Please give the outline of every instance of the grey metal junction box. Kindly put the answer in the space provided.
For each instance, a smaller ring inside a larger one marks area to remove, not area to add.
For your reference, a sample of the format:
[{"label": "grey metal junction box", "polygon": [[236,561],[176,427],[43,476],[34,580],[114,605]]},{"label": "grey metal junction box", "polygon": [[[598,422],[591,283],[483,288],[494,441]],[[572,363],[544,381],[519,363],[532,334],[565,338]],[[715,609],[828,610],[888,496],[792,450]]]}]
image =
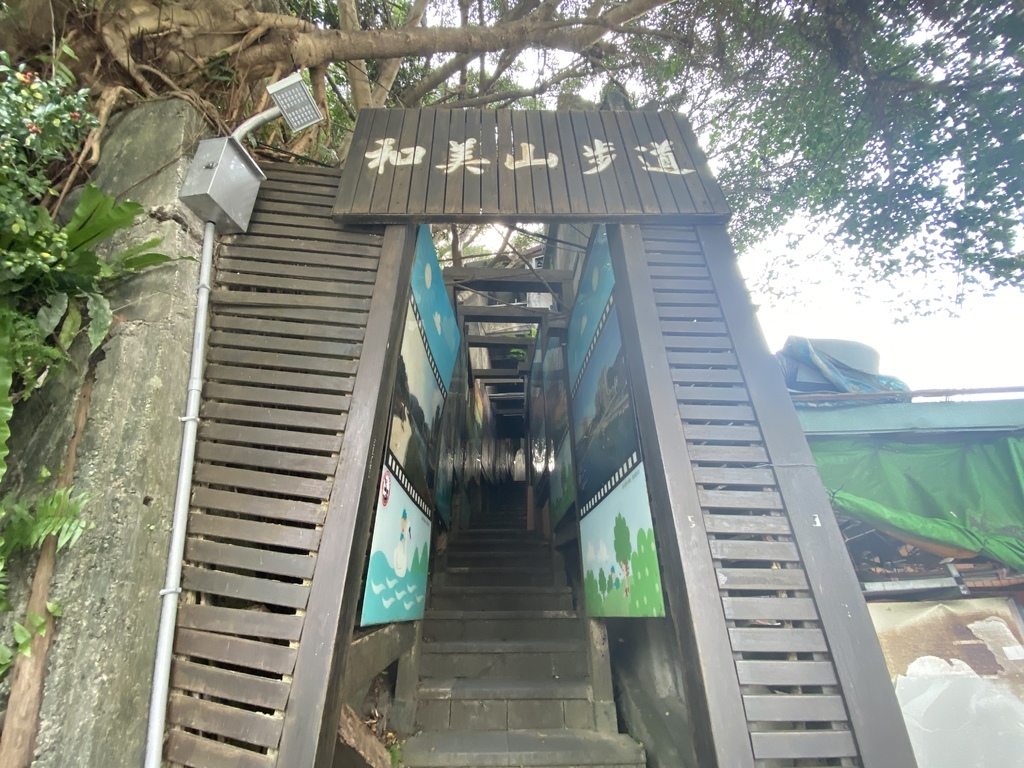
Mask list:
[{"label": "grey metal junction box", "polygon": [[204,221],[211,221],[215,223],[220,234],[240,233],[246,231],[261,182],[267,178],[238,141],[232,137],[225,137],[200,141],[195,157],[180,191],[179,199]]}]

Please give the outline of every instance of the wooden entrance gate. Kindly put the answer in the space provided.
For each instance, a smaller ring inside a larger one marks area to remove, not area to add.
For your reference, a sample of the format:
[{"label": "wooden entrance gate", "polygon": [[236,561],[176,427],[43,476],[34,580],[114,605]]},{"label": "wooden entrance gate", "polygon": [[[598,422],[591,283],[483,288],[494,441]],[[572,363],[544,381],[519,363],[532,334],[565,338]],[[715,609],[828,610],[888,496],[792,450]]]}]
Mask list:
[{"label": "wooden entrance gate", "polygon": [[[363,563],[400,328],[396,328],[411,262],[412,222],[583,221],[608,223],[614,271],[624,290],[621,313],[669,607],[681,649],[702,766],[914,766],[914,759],[883,659],[836,522],[779,372],[763,341],[725,229],[730,212],[686,121],[676,114],[636,112],[513,112],[470,110],[366,110],[360,114],[345,171],[338,175],[306,169],[271,170],[249,232],[220,253],[203,426],[196,476],[186,588],[179,627],[168,756],[173,764],[254,768],[328,766],[333,752],[341,678]],[[289,527],[285,553],[261,554],[268,525]],[[199,607],[210,595],[233,601],[231,607]],[[269,595],[274,609],[245,611],[245,600],[262,604]],[[223,515],[242,516],[247,522],[228,526]]]}]

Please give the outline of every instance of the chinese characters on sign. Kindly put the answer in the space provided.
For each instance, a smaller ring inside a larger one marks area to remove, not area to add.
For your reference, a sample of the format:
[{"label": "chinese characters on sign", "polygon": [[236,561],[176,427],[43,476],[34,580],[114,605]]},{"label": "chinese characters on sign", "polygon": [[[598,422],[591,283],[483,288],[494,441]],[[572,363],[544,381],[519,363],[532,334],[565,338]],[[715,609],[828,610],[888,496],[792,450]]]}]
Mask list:
[{"label": "chinese characters on sign", "polygon": [[487,159],[474,157],[474,150],[477,143],[477,139],[471,138],[463,142],[449,141],[449,157],[447,163],[434,166],[446,174],[449,174],[464,166],[468,172],[478,175],[483,174],[483,166],[489,165],[491,161]]},{"label": "chinese characters on sign", "polygon": [[611,163],[617,156],[613,143],[595,139],[592,145],[583,145],[582,149],[582,153],[585,159],[595,167],[583,172],[586,176],[599,173],[610,167]]},{"label": "chinese characters on sign", "polygon": [[[666,140],[659,142],[653,142],[648,146],[635,147],[641,154],[639,158],[642,168],[649,172],[657,172],[675,175],[681,175],[694,172],[694,169],[680,169],[672,151],[670,140]],[[653,165],[645,158],[644,154],[653,155],[657,162]]]},{"label": "chinese characters on sign", "polygon": [[[420,166],[426,158],[426,148],[419,145],[399,148],[394,137],[375,140],[377,148],[365,153],[367,168],[383,175],[387,166]],[[680,168],[672,147],[672,142],[666,139],[635,147],[640,168],[646,172],[679,175],[694,173],[694,168]],[[434,167],[447,175],[464,168],[468,173],[482,175],[492,163],[490,159],[476,156],[478,139],[470,138],[463,141],[449,141],[448,160]],[[607,171],[618,156],[614,143],[594,138],[591,143],[581,145],[581,156],[589,167],[583,175],[593,175]],[[511,170],[542,166],[553,169],[559,165],[559,157],[552,151],[545,157],[536,157],[536,145],[521,141],[518,159],[511,152],[505,155],[504,167]]]},{"label": "chinese characters on sign", "polygon": [[399,149],[395,149],[396,139],[387,138],[377,140],[378,149],[366,152],[365,156],[368,160],[368,169],[377,170],[378,174],[383,174],[387,165],[399,166],[420,165],[426,154],[426,148],[418,146]]},{"label": "chinese characters on sign", "polygon": [[515,160],[513,154],[506,154],[505,165],[506,169],[514,170],[526,167],[535,166],[546,166],[550,168],[555,168],[558,164],[558,157],[553,153],[548,154],[547,159],[534,157],[536,151],[535,144],[520,143],[521,153],[521,159]]}]

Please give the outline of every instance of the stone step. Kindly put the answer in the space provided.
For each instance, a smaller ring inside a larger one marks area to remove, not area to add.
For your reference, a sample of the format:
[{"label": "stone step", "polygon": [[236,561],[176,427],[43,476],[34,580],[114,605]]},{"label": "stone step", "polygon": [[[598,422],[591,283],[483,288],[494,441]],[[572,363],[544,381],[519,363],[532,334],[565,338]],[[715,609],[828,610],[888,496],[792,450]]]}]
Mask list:
[{"label": "stone step", "polygon": [[503,538],[515,541],[521,541],[533,539],[539,541],[543,541],[544,537],[539,530],[526,530],[526,525],[514,525],[505,527],[465,528],[460,530],[458,536],[453,536],[453,541],[473,541],[499,539]]},{"label": "stone step", "polygon": [[549,542],[541,538],[535,538],[508,536],[503,537],[477,538],[470,538],[462,537],[449,541],[447,547],[447,552],[473,552],[492,551],[523,552],[546,552],[550,553],[551,549]]},{"label": "stone step", "polygon": [[542,680],[524,680],[512,678],[460,679],[421,679],[417,706],[416,727],[424,731],[469,731],[506,730],[530,728],[592,730],[596,728],[591,685],[582,681]]},{"label": "stone step", "polygon": [[471,521],[467,531],[488,531],[497,530],[506,531],[512,529],[517,529],[526,533],[527,528],[525,516],[512,518],[506,517],[488,519],[475,521]]},{"label": "stone step", "polygon": [[550,680],[585,680],[589,673],[585,646],[582,640],[534,640],[530,641],[465,641],[425,643],[421,644],[420,678],[504,678]]},{"label": "stone step", "polygon": [[425,612],[422,633],[425,642],[556,640],[584,639],[584,624],[574,611],[495,611],[441,610],[431,609]]},{"label": "stone step", "polygon": [[459,551],[486,551],[495,550],[531,552],[536,551],[551,551],[550,543],[542,538],[509,535],[503,534],[502,536],[472,537],[462,535],[457,539],[449,541],[447,546],[448,552]]},{"label": "stone step", "polygon": [[592,693],[589,682],[580,680],[526,680],[515,678],[490,678],[478,679],[456,678],[444,678],[421,679],[419,687],[419,699],[432,699],[475,701],[523,700],[590,700]]},{"label": "stone step", "polygon": [[520,766],[524,768],[582,768],[592,766],[607,768],[646,768],[646,759],[643,747],[627,736],[582,730],[511,730],[501,731],[423,733],[408,740],[402,748],[402,762],[408,768],[480,768],[484,766]]},{"label": "stone step", "polygon": [[506,587],[484,586],[467,586],[457,587],[436,585],[431,588],[429,603],[430,608],[440,610],[503,611],[541,610],[569,611],[573,609],[572,594],[570,589],[565,587],[532,587],[526,586]]},{"label": "stone step", "polygon": [[546,569],[550,571],[553,561],[551,552],[546,548],[532,551],[494,550],[484,552],[459,550],[453,551],[449,549],[447,556],[447,568],[455,567],[480,568],[496,567],[534,569]]},{"label": "stone step", "polygon": [[477,515],[475,519],[475,523],[482,523],[486,525],[494,522],[503,520],[510,521],[525,521],[528,517],[527,512],[523,506],[523,502],[517,501],[509,505],[497,506],[489,508],[485,513]]},{"label": "stone step", "polygon": [[553,587],[557,585],[553,568],[549,567],[543,569],[512,567],[487,567],[449,566],[442,572],[434,575],[435,583],[447,586],[475,586],[508,587],[526,586],[541,587]]}]

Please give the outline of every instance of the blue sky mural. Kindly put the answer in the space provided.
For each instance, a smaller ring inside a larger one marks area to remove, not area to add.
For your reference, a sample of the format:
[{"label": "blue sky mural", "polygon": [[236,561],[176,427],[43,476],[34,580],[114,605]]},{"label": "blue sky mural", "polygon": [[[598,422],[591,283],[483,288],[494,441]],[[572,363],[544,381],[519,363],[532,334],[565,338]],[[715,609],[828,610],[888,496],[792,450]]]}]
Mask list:
[{"label": "blue sky mural", "polygon": [[592,250],[584,266],[573,311],[570,320],[567,340],[568,344],[569,380],[570,388],[575,385],[602,313],[610,297],[614,283],[614,277],[611,264],[606,228],[602,225],[597,232]]},{"label": "blue sky mural", "polygon": [[460,337],[454,312],[445,286],[428,225],[421,225],[418,235],[411,284],[413,297],[423,323],[423,328],[442,383],[446,389],[449,388],[459,346]]}]

